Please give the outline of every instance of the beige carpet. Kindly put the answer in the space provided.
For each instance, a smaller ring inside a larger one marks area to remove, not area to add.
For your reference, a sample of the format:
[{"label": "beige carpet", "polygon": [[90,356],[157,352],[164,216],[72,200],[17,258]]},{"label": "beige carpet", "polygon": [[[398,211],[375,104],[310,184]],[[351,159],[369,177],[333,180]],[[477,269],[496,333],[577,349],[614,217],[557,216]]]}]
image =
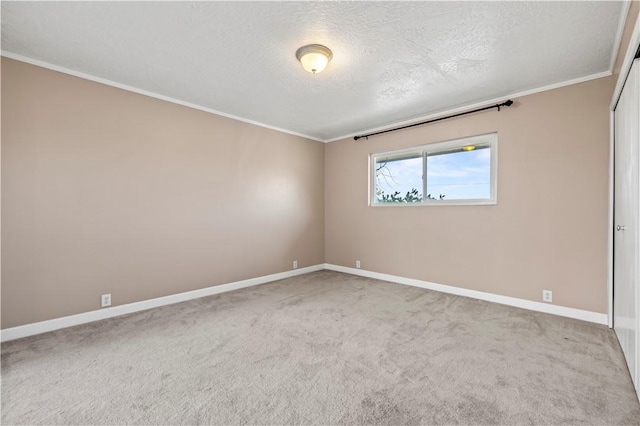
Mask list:
[{"label": "beige carpet", "polygon": [[2,344],[2,424],[473,424],[640,424],[640,409],[614,332],[601,326],[450,295],[328,271],[322,271],[259,286]]}]

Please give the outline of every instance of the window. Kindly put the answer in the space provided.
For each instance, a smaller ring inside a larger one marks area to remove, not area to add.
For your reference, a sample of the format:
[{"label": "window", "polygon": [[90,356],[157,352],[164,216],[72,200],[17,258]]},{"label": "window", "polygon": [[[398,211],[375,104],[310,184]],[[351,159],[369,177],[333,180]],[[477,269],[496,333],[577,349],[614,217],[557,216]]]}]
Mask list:
[{"label": "window", "polygon": [[371,188],[370,205],[409,205],[496,204],[496,194],[497,133],[425,145],[413,148],[371,155],[370,160]]}]

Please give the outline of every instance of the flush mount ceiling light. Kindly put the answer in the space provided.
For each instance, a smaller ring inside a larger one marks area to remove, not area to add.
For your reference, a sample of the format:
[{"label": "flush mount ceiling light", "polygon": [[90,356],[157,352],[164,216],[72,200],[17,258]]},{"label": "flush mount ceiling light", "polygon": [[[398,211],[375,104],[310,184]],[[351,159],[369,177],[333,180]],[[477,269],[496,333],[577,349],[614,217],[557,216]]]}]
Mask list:
[{"label": "flush mount ceiling light", "polygon": [[300,62],[303,68],[307,71],[314,74],[321,72],[332,58],[332,53],[330,49],[322,45],[316,44],[311,44],[300,47],[296,52],[296,57]]},{"label": "flush mount ceiling light", "polygon": [[469,146],[464,146],[461,148],[465,151],[471,151],[475,150],[476,147],[473,145],[467,145]]}]

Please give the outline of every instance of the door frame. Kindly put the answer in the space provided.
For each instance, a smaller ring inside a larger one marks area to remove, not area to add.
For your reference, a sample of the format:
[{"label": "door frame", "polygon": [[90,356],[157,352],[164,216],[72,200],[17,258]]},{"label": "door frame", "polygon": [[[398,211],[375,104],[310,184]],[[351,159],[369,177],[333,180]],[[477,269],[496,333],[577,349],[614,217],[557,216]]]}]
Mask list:
[{"label": "door frame", "polygon": [[614,233],[614,179],[615,167],[614,163],[615,147],[614,143],[615,131],[615,109],[620,97],[627,77],[630,71],[637,52],[640,46],[640,10],[627,48],[622,65],[609,107],[610,125],[609,164],[609,189],[607,235],[608,254],[607,265],[608,320],[608,324],[609,328],[613,328],[613,282],[614,242],[613,231]]}]

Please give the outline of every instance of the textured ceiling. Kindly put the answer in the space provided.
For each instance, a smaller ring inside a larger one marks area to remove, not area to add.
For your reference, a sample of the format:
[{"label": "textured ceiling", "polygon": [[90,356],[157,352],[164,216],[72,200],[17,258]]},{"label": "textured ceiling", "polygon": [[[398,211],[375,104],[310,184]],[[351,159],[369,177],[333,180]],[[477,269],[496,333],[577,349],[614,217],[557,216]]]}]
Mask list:
[{"label": "textured ceiling", "polygon": [[[17,2],[1,1],[2,53],[27,57],[281,129],[325,141],[428,114],[578,78],[609,71],[625,6],[623,2]],[[296,48],[308,43],[321,43],[333,49],[334,58],[322,74],[313,75],[304,71],[295,58]]]}]

